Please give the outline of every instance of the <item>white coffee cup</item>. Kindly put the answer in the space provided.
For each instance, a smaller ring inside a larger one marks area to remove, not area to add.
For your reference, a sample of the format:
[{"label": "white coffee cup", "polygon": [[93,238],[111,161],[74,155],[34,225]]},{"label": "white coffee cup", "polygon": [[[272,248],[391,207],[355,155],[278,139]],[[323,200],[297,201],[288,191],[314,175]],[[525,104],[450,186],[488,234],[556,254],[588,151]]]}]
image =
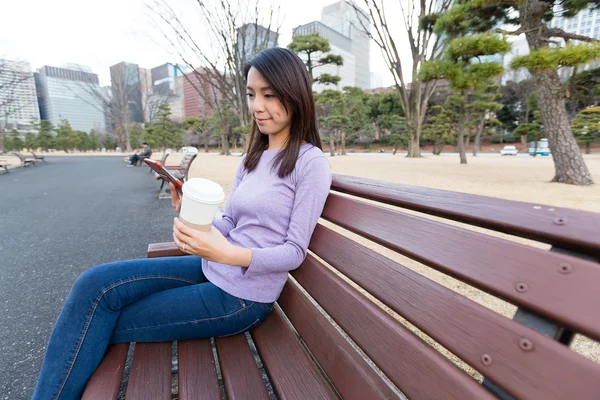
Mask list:
[{"label": "white coffee cup", "polygon": [[192,178],[185,182],[183,186],[183,193],[179,218],[183,223],[194,229],[202,231],[209,231],[212,225],[213,220],[219,208],[225,197],[223,189],[220,185],[207,179],[199,178]]}]

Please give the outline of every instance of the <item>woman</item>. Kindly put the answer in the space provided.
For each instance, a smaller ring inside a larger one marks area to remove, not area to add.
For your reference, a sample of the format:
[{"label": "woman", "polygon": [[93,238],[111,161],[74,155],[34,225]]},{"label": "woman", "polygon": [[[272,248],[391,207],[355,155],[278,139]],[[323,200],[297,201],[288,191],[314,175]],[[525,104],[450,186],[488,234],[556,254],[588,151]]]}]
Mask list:
[{"label": "woman", "polygon": [[[175,218],[173,236],[175,243],[190,256],[122,261],[97,266],[81,274],[75,282],[55,325],[47,349],[33,399],[75,399],[81,396],[87,382],[100,362],[108,343],[169,341],[234,335],[254,328],[266,319],[283,288],[289,271],[298,267],[305,258],[309,241],[323,208],[331,183],[330,168],[321,148],[310,78],[301,59],[288,49],[274,48],[260,53],[246,65],[247,103],[253,118],[252,133],[248,152],[238,168],[223,219],[214,221],[213,230],[202,232],[191,229]],[[173,204],[178,211],[181,203],[172,186]]]}]

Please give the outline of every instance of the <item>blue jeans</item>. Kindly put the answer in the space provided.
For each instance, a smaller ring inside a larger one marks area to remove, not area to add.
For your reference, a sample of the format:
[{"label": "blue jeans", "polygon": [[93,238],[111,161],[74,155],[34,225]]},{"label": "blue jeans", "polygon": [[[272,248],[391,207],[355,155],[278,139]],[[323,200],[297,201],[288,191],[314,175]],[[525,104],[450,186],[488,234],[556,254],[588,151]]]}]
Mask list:
[{"label": "blue jeans", "polygon": [[195,256],[129,260],[110,263],[94,267],[81,274],[75,282],[55,325],[47,347],[39,379],[33,396],[34,400],[44,399],[61,400],[80,398],[89,379],[100,362],[109,343],[136,342],[156,342],[228,336],[244,332],[254,328],[264,321],[273,308],[273,303],[260,303],[243,300],[224,292],[206,279],[201,269],[201,259]]}]

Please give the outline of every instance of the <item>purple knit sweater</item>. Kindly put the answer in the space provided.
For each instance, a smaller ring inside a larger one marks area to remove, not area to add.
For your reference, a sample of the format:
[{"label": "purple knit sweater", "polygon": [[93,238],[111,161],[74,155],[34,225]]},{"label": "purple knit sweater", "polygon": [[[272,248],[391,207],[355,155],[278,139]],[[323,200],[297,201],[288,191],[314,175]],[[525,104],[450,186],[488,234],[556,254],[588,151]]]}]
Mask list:
[{"label": "purple knit sweater", "polygon": [[243,165],[243,158],[238,169],[222,220],[214,220],[214,225],[232,244],[252,249],[252,261],[248,268],[227,265],[203,260],[203,272],[210,282],[232,295],[246,300],[266,303],[276,301],[280,294],[287,280],[288,272],[300,266],[306,256],[309,242],[322,211],[331,186],[331,172],[329,163],[321,150],[309,144],[303,144],[300,149],[299,156],[294,171],[283,179],[278,177],[278,165],[272,170],[272,161],[280,150],[265,150],[255,170],[249,174]]}]

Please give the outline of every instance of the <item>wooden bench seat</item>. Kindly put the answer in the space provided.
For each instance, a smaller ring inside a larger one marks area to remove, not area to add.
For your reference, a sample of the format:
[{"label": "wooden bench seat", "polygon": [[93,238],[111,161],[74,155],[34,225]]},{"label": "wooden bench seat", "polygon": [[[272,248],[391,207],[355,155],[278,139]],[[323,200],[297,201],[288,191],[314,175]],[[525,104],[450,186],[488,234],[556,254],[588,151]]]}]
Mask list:
[{"label": "wooden bench seat", "polygon": [[27,156],[22,154],[18,152],[14,152],[14,154],[18,157],[22,164],[22,166],[26,166],[33,165],[35,166],[36,162],[36,159],[35,158],[31,158],[31,156]]},{"label": "wooden bench seat", "polygon": [[[127,390],[126,399],[170,399],[173,380],[177,379],[179,399],[222,399],[222,390],[229,399],[267,399],[270,395],[282,399],[390,399],[406,397],[413,399],[598,399],[600,388],[600,366],[568,348],[576,332],[600,341],[600,320],[597,313],[600,296],[600,214],[336,175],[323,214],[310,242],[310,252],[300,268],[292,272],[272,314],[262,325],[246,334],[223,338],[176,342],[178,365],[172,370],[172,343],[136,343]],[[128,345],[111,346],[89,384],[84,399],[111,399],[119,388]],[[486,292],[517,307],[513,320],[461,294],[456,288],[461,285]],[[150,244],[148,257],[176,256],[183,253],[171,243]],[[440,284],[417,271],[430,268],[463,282]],[[464,371],[448,357],[450,353],[484,377],[483,383]],[[519,236],[549,245],[547,250],[518,240]],[[424,265],[417,269],[405,257]],[[356,240],[344,229],[364,238]]]}]

